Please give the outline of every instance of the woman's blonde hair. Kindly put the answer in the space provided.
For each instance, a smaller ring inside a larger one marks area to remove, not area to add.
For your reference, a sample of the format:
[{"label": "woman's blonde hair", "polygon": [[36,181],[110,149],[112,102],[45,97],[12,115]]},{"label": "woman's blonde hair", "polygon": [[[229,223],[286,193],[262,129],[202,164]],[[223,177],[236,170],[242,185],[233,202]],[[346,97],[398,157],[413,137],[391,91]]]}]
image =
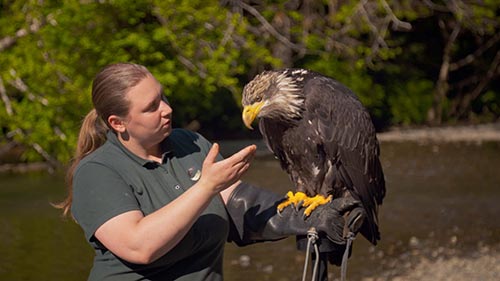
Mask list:
[{"label": "woman's blonde hair", "polygon": [[111,128],[107,122],[109,116],[114,115],[124,117],[128,115],[130,105],[126,95],[129,89],[136,85],[145,78],[152,75],[147,68],[141,65],[129,63],[119,63],[109,65],[102,69],[96,76],[93,81],[92,88],[92,102],[94,107],[84,118],[79,134],[75,155],[68,169],[66,176],[68,195],[64,201],[54,206],[63,210],[63,215],[66,216],[70,214],[73,197],[73,176],[76,168],[83,158],[104,144],[107,132]]}]

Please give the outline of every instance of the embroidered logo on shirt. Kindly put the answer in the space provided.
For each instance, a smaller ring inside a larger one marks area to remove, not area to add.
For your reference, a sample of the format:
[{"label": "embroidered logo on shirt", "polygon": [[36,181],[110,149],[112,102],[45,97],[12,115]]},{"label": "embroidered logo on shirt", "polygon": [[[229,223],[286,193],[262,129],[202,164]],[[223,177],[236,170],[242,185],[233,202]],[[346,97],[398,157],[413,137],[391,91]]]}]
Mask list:
[{"label": "embroidered logo on shirt", "polygon": [[201,172],[200,170],[193,167],[191,168],[189,168],[188,171],[187,170],[189,176],[192,181],[197,181],[199,180],[201,176]]}]

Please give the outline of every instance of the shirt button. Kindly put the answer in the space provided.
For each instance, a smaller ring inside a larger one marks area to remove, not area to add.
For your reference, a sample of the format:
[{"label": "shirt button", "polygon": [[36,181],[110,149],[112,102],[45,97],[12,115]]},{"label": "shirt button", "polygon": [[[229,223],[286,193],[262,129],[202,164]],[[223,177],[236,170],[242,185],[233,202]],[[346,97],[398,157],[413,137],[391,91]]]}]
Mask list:
[{"label": "shirt button", "polygon": [[180,185],[175,185],[175,187],[173,187],[177,190],[180,189]]}]

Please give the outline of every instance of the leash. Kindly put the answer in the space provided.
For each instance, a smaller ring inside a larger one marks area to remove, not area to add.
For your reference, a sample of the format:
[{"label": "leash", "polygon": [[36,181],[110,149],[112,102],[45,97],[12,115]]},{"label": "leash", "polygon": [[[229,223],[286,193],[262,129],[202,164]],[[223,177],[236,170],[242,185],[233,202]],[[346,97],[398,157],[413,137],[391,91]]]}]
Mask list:
[{"label": "leash", "polygon": [[[318,234],[314,227],[308,230],[307,235],[308,243],[307,241],[306,256],[303,271],[302,281],[306,281],[307,271],[309,260],[311,256],[311,245],[313,245],[315,254],[317,258],[316,259],[313,268],[313,272],[311,280],[315,281],[317,274],[318,267],[319,263],[319,249],[317,243],[316,243],[319,238]],[[355,239],[355,235],[353,232],[349,232],[347,238],[346,247],[342,258],[341,267],[341,281],[346,281],[347,270],[347,266],[349,255],[349,251],[353,241]]]},{"label": "leash", "polygon": [[308,230],[307,235],[308,240],[307,244],[306,253],[306,257],[303,272],[302,281],[306,281],[307,272],[309,257],[311,256],[310,253],[310,246],[313,244],[316,257],[317,257],[314,264],[312,277],[312,281],[315,281],[316,276],[319,263],[319,251],[318,246],[316,242],[317,241],[319,237],[317,232],[315,228],[313,226],[312,228]]},{"label": "leash", "polygon": [[341,264],[341,281],[345,281],[346,280],[347,270],[347,263],[349,256],[349,251],[353,241],[355,239],[355,235],[353,232],[349,232],[347,237],[346,248],[344,252]]}]

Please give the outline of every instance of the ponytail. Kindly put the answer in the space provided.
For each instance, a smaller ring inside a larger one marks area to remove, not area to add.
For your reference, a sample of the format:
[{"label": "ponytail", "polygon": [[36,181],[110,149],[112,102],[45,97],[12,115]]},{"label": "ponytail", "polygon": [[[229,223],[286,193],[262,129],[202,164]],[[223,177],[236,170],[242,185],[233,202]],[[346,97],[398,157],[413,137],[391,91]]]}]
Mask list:
[{"label": "ponytail", "polygon": [[106,140],[106,135],[108,128],[102,119],[98,115],[95,109],[92,109],[86,116],[83,121],[79,134],[76,151],[76,154],[69,167],[66,175],[66,179],[68,191],[68,195],[64,201],[54,205],[55,207],[63,210],[63,216],[67,216],[70,214],[73,196],[72,188],[73,182],[73,176],[76,168],[82,159],[86,156],[91,153],[104,144]]},{"label": "ponytail", "polygon": [[98,115],[95,109],[92,109],[86,116],[83,121],[79,134],[75,158],[78,162],[84,157],[94,151],[99,147],[103,145],[106,140],[106,135],[108,128],[102,119]]}]

